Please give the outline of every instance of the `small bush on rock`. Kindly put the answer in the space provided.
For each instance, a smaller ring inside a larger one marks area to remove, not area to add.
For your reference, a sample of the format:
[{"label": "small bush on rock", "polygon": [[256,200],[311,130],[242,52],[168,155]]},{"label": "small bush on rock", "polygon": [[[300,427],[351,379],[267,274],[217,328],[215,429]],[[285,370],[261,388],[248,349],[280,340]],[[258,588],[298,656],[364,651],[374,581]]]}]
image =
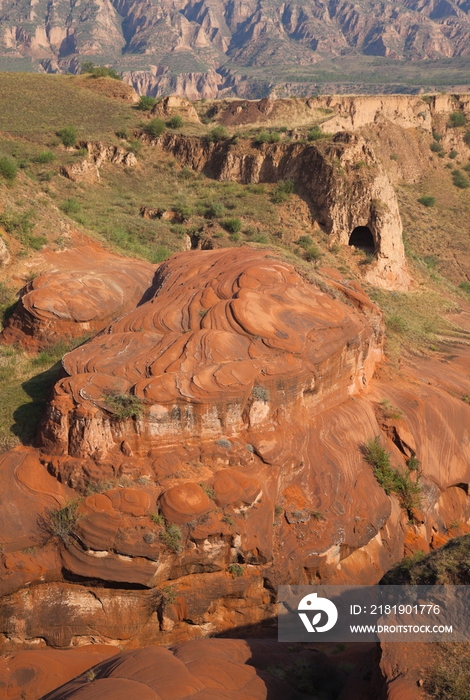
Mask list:
[{"label": "small bush on rock", "polygon": [[114,392],[109,392],[104,398],[106,403],[112,410],[114,417],[120,420],[137,417],[142,414],[143,410],[142,402],[140,398],[130,394]]},{"label": "small bush on rock", "polygon": [[208,132],[206,136],[206,140],[210,143],[214,142],[216,143],[227,139],[229,135],[226,129],[222,125],[218,125]]},{"label": "small bush on rock", "polygon": [[42,522],[43,527],[50,536],[54,536],[60,538],[64,543],[68,542],[80,517],[77,511],[81,503],[81,499],[73,499],[61,508],[51,508],[47,509],[43,517]]},{"label": "small bush on rock", "polygon": [[451,128],[461,127],[466,125],[466,117],[464,113],[459,111],[458,111],[451,113],[448,122],[447,126]]},{"label": "small bush on rock", "polygon": [[163,544],[176,553],[181,551],[182,547],[181,543],[182,541],[182,534],[181,530],[177,525],[173,524],[167,524],[165,530],[160,534],[160,538]]},{"label": "small bush on rock", "polygon": [[412,480],[409,472],[392,467],[390,463],[390,453],[385,450],[381,445],[379,436],[377,436],[363,445],[362,450],[365,459],[373,468],[376,479],[387,495],[394,493],[397,495],[403,508],[412,520],[414,511],[421,505],[421,493],[420,474],[415,469],[416,480]]}]

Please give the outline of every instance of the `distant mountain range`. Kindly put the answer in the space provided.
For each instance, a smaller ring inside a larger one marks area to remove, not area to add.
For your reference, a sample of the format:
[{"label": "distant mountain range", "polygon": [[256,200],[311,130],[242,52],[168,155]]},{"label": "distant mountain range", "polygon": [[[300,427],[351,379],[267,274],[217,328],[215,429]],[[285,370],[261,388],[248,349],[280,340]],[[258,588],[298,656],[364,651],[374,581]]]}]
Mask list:
[{"label": "distant mountain range", "polygon": [[[274,91],[300,91],[315,84],[375,85],[377,89],[394,83],[404,91],[414,91],[420,84],[434,86],[467,83],[470,77],[470,0],[402,0],[395,2],[372,0],[313,0],[286,2],[275,0],[99,0],[0,0],[0,70],[44,70],[48,72],[79,72],[81,62],[87,60],[116,67],[139,91],[155,94],[174,91],[191,96],[213,97],[228,94],[262,95]],[[431,61],[432,71],[423,70],[422,61]]]}]

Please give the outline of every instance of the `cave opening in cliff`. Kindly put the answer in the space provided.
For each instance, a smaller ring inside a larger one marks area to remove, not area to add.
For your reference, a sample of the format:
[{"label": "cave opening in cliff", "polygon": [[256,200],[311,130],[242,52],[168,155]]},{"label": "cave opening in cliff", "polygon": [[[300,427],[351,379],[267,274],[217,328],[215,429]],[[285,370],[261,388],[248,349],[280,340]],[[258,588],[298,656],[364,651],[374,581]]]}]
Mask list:
[{"label": "cave opening in cliff", "polygon": [[369,227],[365,226],[357,226],[352,232],[349,239],[349,245],[364,250],[368,252],[373,252],[375,249],[375,244],[374,239]]}]

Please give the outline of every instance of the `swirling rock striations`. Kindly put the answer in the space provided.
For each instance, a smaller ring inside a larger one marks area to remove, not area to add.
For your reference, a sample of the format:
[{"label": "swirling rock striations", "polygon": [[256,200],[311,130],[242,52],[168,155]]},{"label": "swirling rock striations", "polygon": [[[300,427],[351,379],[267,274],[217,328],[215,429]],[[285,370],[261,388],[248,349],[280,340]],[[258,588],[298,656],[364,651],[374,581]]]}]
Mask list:
[{"label": "swirling rock striations", "polygon": [[[141,700],[177,700],[215,698],[230,700],[262,700],[267,697],[273,700],[301,700],[307,696],[293,688],[288,682],[265,670],[270,667],[289,668],[294,666],[292,656],[286,646],[271,640],[250,640],[208,639],[187,642],[169,649],[150,647],[123,652],[94,666],[90,684],[90,672],[85,673],[54,691],[44,696],[42,700],[57,700],[64,698],[87,700],[126,700],[131,697]],[[325,654],[312,650],[297,650],[295,661],[298,667],[312,668],[317,690],[327,689],[336,695],[344,684],[346,674],[328,659]]]},{"label": "swirling rock striations", "polygon": [[[383,335],[380,311],[364,298],[363,308],[353,309],[302,279],[292,266],[262,251],[241,248],[232,250],[188,252],[173,257],[159,269],[155,296],[111,325],[102,334],[66,356],[62,365],[67,376],[58,383],[41,432],[42,448],[52,453],[103,458],[126,441],[134,454],[145,455],[150,448],[194,438],[203,439],[235,435],[248,430],[270,430],[277,416],[313,415],[365,388],[381,355]],[[139,410],[135,420],[116,421],[117,405],[106,397],[134,396]]]},{"label": "swirling rock striations", "polygon": [[[100,330],[116,317],[129,311],[142,301],[154,278],[156,267],[146,262],[119,258],[97,248],[88,246],[50,255],[52,270],[39,275],[25,287],[19,302],[0,337],[2,342],[9,344],[18,343],[28,350],[37,350],[68,339],[89,336]],[[93,255],[93,266],[90,265],[89,254]]]},{"label": "swirling rock striations", "polygon": [[[467,433],[469,406],[457,396],[470,394],[469,359],[463,346],[451,360],[428,359],[425,364],[403,364],[400,377],[369,381],[382,352],[383,316],[356,283],[344,280],[339,272],[322,268],[311,283],[273,252],[245,247],[218,251],[196,251],[175,255],[160,267],[146,301],[118,319],[90,341],[63,358],[64,375],[57,384],[41,430],[41,449],[18,448],[1,456],[0,467],[4,489],[0,519],[0,646],[2,651],[73,646],[93,643],[123,645],[172,644],[204,635],[258,627],[275,614],[275,592],[277,584],[317,582],[367,584],[375,582],[405,553],[439,546],[458,527],[459,534],[468,530],[470,507],[466,491],[469,480],[470,449]],[[397,497],[381,488],[359,447],[379,434],[394,466],[403,470],[412,456],[422,461],[422,501],[411,519]],[[56,511],[81,494],[68,532],[56,533],[48,524],[48,508]]]}]

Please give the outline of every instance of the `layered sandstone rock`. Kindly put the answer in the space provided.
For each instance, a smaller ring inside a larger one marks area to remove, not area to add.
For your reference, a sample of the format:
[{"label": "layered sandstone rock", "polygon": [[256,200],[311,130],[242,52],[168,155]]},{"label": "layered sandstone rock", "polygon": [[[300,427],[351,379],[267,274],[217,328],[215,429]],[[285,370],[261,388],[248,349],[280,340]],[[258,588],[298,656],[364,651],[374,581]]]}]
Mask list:
[{"label": "layered sandstone rock", "polygon": [[86,337],[100,330],[111,320],[132,309],[143,300],[145,294],[152,284],[156,267],[141,261],[122,259],[105,252],[96,246],[92,250],[94,264],[91,270],[89,262],[90,246],[79,248],[48,255],[48,262],[52,269],[38,276],[24,288],[21,298],[1,335],[2,342],[10,344],[19,343],[25,348],[37,350],[67,339]]},{"label": "layered sandstone rock", "polygon": [[[374,583],[406,552],[438,546],[452,533],[452,522],[458,518],[463,533],[470,516],[466,486],[470,481],[466,428],[469,406],[455,395],[456,390],[470,394],[468,359],[463,349],[444,365],[437,360],[404,368],[400,382],[370,380],[382,350],[382,315],[355,283],[346,282],[338,272],[323,270],[319,288],[270,252],[241,247],[219,251],[194,251],[174,256],[160,267],[149,299],[110,325],[98,337],[63,358],[64,377],[58,382],[41,431],[42,451],[20,448],[4,455],[5,488],[1,567],[0,641],[3,651],[48,646],[65,647],[95,642],[126,646],[162,644],[259,625],[275,614],[275,586],[285,583]],[[360,446],[378,434],[400,470],[415,455],[422,463],[423,501],[412,522],[395,495],[387,496],[363,456]],[[47,525],[48,509],[59,509],[79,494],[82,498],[68,532],[59,536]],[[19,504],[28,515],[17,529],[13,509]],[[383,407],[385,399],[397,408],[390,417]]]},{"label": "layered sandstone rock", "polygon": [[[382,335],[379,310],[364,299],[361,311],[353,311],[306,282],[287,263],[271,259],[265,252],[240,248],[234,250],[190,252],[175,256],[159,268],[156,296],[110,326],[106,332],[64,358],[63,368],[68,376],[58,384],[42,432],[42,446],[50,451],[78,456],[105,455],[127,440],[135,454],[142,454],[151,447],[186,439],[238,436],[244,431],[269,430],[277,413],[303,411],[312,416],[365,388],[381,355]],[[114,392],[134,395],[143,408],[135,420],[115,421],[111,404],[106,404],[106,396]]]},{"label": "layered sandstone rock", "polygon": [[61,688],[45,696],[42,700],[58,700],[63,697],[87,700],[119,700],[138,696],[140,700],[156,700],[163,698],[182,700],[189,698],[223,698],[227,700],[261,700],[268,697],[274,700],[301,700],[307,696],[295,690],[288,682],[273,674],[273,669],[291,669],[303,667],[305,677],[304,684],[309,683],[318,690],[337,693],[344,683],[345,674],[328,659],[326,655],[316,651],[296,649],[295,660],[286,646],[270,640],[215,640],[199,640],[178,645],[170,649],[151,647],[121,653],[93,667],[92,672],[84,673]]}]

